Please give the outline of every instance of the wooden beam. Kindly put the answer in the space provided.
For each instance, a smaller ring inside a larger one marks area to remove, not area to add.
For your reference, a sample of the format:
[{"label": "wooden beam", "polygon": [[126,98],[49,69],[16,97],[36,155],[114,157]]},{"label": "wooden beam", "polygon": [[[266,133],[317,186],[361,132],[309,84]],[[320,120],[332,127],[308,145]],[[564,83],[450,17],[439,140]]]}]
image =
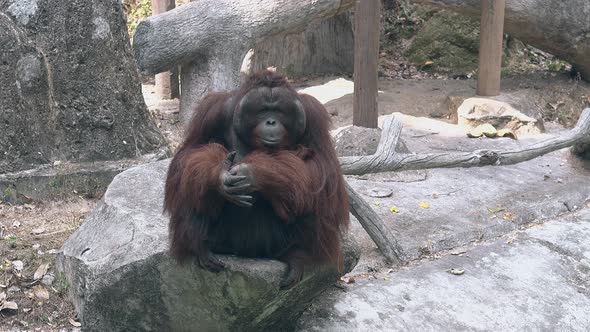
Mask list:
[{"label": "wooden beam", "polygon": [[505,0],[481,0],[481,19],[480,36],[479,59],[479,67],[477,87],[477,95],[484,96],[496,96],[500,94],[501,62],[502,58],[505,5]]},{"label": "wooden beam", "polygon": [[[155,75],[155,85],[156,95],[161,99],[173,99],[179,97],[179,77],[178,68],[176,67],[169,71],[160,73]],[[175,8],[175,0],[152,0],[152,15],[157,15],[166,12]]]},{"label": "wooden beam", "polygon": [[363,0],[357,2],[355,12],[355,41],[354,80],[353,125],[371,128],[377,128],[378,118],[377,96],[378,96],[377,84],[379,47],[381,0]]}]

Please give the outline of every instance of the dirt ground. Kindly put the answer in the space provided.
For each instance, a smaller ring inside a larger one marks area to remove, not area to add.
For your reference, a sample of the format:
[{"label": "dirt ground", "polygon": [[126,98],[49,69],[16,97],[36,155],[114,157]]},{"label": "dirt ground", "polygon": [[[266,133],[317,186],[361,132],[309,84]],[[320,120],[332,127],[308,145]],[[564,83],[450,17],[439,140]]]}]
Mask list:
[{"label": "dirt ground", "polygon": [[[540,72],[506,78],[502,80],[502,95],[497,98],[507,101],[514,107],[528,115],[551,122],[555,121],[566,127],[572,127],[585,107],[590,106],[590,84],[572,79],[565,73],[560,74]],[[448,78],[438,79],[425,78],[406,80],[379,80],[379,115],[390,114],[396,112],[419,117],[435,118],[450,123],[450,112],[459,105],[453,105],[453,98],[475,97],[476,79],[452,79]],[[294,82],[302,91],[318,97],[325,105],[332,118],[334,128],[352,124],[353,84],[351,79],[325,77],[303,81]]]},{"label": "dirt ground", "polygon": [[[55,260],[56,254],[66,240],[81,224],[86,216],[96,205],[96,200],[85,200],[81,198],[66,202],[49,202],[19,205],[11,205],[0,203],[0,275],[0,293],[6,294],[6,300],[18,304],[18,314],[4,310],[0,314],[0,331],[26,330],[39,331],[56,331],[63,328],[76,329],[77,321],[73,306],[64,296],[69,286],[64,277],[55,271]],[[33,279],[38,269],[39,280]],[[22,262],[21,270],[18,261]],[[44,266],[48,267],[44,274]]]}]

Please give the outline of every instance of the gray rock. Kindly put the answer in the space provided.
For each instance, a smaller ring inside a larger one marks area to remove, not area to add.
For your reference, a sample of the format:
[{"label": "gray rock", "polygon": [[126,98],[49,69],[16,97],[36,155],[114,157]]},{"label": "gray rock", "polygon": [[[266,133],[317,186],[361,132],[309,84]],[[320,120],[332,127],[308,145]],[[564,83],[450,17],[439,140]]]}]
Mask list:
[{"label": "gray rock", "polygon": [[58,160],[77,162],[110,161],[136,157],[160,149],[164,141],[151,119],[142,98],[139,79],[131,52],[123,11],[119,0],[98,1],[76,0],[69,1],[47,0],[0,0],[0,115],[0,174],[32,169],[40,165],[49,165]]},{"label": "gray rock", "polygon": [[51,286],[52,285],[55,278],[55,276],[53,273],[49,273],[49,274],[44,275],[41,281],[42,284],[47,286]]},{"label": "gray rock", "polygon": [[[305,312],[298,323],[296,331],[339,331],[553,331],[587,331],[590,324],[590,212],[587,208],[574,215],[567,216],[526,230],[487,244],[475,244],[464,249],[462,255],[444,255],[438,260],[425,259],[390,273],[378,274],[376,279],[357,280],[345,293],[339,290],[329,290]],[[447,271],[453,268],[463,268],[465,272],[461,275],[453,275]]]},{"label": "gray rock", "polygon": [[349,126],[339,131],[335,136],[335,145],[338,156],[354,156],[371,155],[375,153],[381,136],[381,130],[377,128],[367,128],[355,126]]},{"label": "gray rock", "polygon": [[[348,126],[335,130],[336,133],[334,137],[336,151],[338,156],[356,156],[371,155],[376,152],[380,139],[381,133],[381,129],[377,128],[369,128],[354,126]],[[401,139],[396,147],[396,151],[399,152],[405,153],[409,152],[404,142]]]},{"label": "gray rock", "polygon": [[[177,331],[278,330],[292,327],[297,318],[315,297],[335,282],[341,275],[334,268],[318,267],[307,272],[299,285],[288,291],[279,291],[279,281],[286,271],[286,265],[277,261],[218,256],[229,267],[217,274],[202,270],[191,264],[179,266],[167,255],[168,245],[167,218],[162,215],[163,184],[169,161],[162,161],[133,168],[118,175],[108,189],[102,202],[80,228],[65,243],[57,261],[58,270],[64,272],[71,284],[69,294],[86,331],[124,331],[128,330]],[[360,254],[357,243],[348,236],[344,244],[346,260],[345,271],[350,271],[359,259]]]},{"label": "gray rock", "polygon": [[515,109],[509,104],[505,102],[492,99],[482,98],[467,98],[457,109],[458,124],[469,130],[485,124],[491,124],[496,130],[504,129],[508,129],[520,136],[532,135],[541,133],[543,126],[542,121],[528,116]]},{"label": "gray rock", "polygon": [[[590,26],[590,20],[587,19],[590,14],[590,5],[587,0],[554,1],[550,0],[524,0],[520,1],[506,1],[505,25],[503,30],[523,42],[536,47],[557,57],[573,64],[575,68],[581,72],[583,78],[587,79],[590,75],[590,59],[587,54],[590,49],[590,39],[588,33]],[[479,0],[417,0],[413,2],[429,5],[433,5],[440,8],[447,9],[478,18],[481,13]]]},{"label": "gray rock", "polygon": [[21,291],[21,288],[16,286],[13,286],[9,287],[7,291],[9,295],[10,294],[16,293]]}]

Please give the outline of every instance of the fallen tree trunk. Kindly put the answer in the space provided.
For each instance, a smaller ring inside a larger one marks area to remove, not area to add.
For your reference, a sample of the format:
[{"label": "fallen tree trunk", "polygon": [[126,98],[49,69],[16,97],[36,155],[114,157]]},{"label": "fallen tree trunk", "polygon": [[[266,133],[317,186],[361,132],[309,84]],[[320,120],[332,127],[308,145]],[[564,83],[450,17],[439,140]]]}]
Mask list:
[{"label": "fallen tree trunk", "polygon": [[385,121],[379,146],[376,153],[370,156],[355,156],[339,158],[343,172],[347,175],[359,175],[371,173],[438,168],[497,166],[509,165],[527,161],[551,152],[568,147],[576,146],[581,147],[590,142],[590,108],[586,108],[582,113],[575,128],[563,135],[547,138],[517,149],[503,151],[499,150],[479,150],[471,152],[461,153],[398,154],[393,151],[397,141],[401,132],[401,123],[391,114]]},{"label": "fallen tree trunk", "polygon": [[[499,150],[481,150],[465,153],[400,154],[396,153],[395,149],[401,133],[402,126],[400,121],[391,114],[385,119],[381,137],[376,153],[369,156],[339,157],[343,173],[349,175],[358,175],[382,172],[439,168],[468,167],[497,166],[514,164],[526,161],[560,149],[573,146],[576,153],[583,154],[582,150],[590,146],[590,108],[586,108],[582,113],[575,128],[563,135],[547,138],[517,149],[503,151]],[[403,250],[394,236],[368,203],[346,183],[352,213],[356,217],[388,261],[394,264],[402,264],[404,260]]]},{"label": "fallen tree trunk", "polygon": [[395,236],[391,232],[385,225],[380,217],[372,208],[346,181],[345,183],[346,189],[349,196],[350,208],[350,212],[354,215],[377,246],[389,263],[398,265],[403,264],[404,260],[403,250],[397,241]]},{"label": "fallen tree trunk", "polygon": [[[544,0],[527,0],[525,1],[506,1],[505,26],[505,31],[524,42],[554,55],[573,64],[585,80],[590,80],[590,28],[590,2],[586,0],[570,0],[566,1]],[[415,3],[432,5],[441,8],[472,16],[480,16],[480,0],[411,0]]]},{"label": "fallen tree trunk", "polygon": [[154,74],[165,71],[179,64],[187,63],[201,57],[205,58],[222,50],[241,51],[242,59],[246,52],[254,46],[255,42],[270,36],[291,31],[298,31],[314,20],[333,16],[348,10],[355,4],[355,0],[308,0],[302,1],[280,0],[202,0],[184,5],[160,15],[149,17],[138,25],[133,41],[135,55],[140,71],[145,74]]}]

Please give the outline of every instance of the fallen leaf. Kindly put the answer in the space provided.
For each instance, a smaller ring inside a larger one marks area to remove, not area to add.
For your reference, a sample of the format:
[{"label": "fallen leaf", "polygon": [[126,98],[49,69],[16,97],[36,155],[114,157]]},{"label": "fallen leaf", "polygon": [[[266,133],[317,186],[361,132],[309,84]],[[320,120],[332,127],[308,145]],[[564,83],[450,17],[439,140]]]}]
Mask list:
[{"label": "fallen leaf", "polygon": [[49,266],[48,262],[44,264],[41,264],[35,272],[34,275],[33,279],[35,280],[39,280],[40,279],[47,273]]},{"label": "fallen leaf", "polygon": [[457,249],[455,250],[454,250],[450,252],[452,256],[453,255],[461,255],[467,252],[465,250],[461,250]]},{"label": "fallen leaf", "polygon": [[381,204],[381,202],[374,202],[375,207],[376,206],[380,206]]},{"label": "fallen leaf", "polygon": [[48,300],[49,298],[49,292],[42,286],[38,285],[32,288],[35,296],[36,297],[41,300]]},{"label": "fallen leaf", "polygon": [[467,132],[467,136],[470,138],[478,138],[483,136],[483,132],[480,131],[475,129],[473,129]]},{"label": "fallen leaf", "polygon": [[350,276],[346,277],[341,277],[341,279],[344,283],[349,284],[355,283],[355,281],[354,277]]},{"label": "fallen leaf", "polygon": [[14,302],[8,301],[4,301],[0,306],[0,312],[4,310],[18,310],[18,305]]},{"label": "fallen leaf", "polygon": [[464,274],[465,271],[464,268],[460,267],[455,267],[457,268],[452,268],[447,270],[448,273],[455,275],[460,275]]},{"label": "fallen leaf", "polygon": [[487,137],[496,137],[497,135],[497,131],[495,127],[490,124],[483,124],[478,127],[483,134]]},{"label": "fallen leaf", "polygon": [[518,139],[516,133],[515,133],[511,130],[506,128],[497,131],[497,136],[500,137],[507,137],[513,139]]},{"label": "fallen leaf", "polygon": [[387,280],[391,280],[391,278],[385,277],[384,280],[389,281]]},{"label": "fallen leaf", "polygon": [[424,66],[430,66],[434,64],[434,62],[432,61],[425,61]]},{"label": "fallen leaf", "polygon": [[488,210],[490,213],[494,213],[501,212],[506,210],[506,208],[502,207],[497,207],[495,208],[488,208]]},{"label": "fallen leaf", "polygon": [[366,192],[366,193],[368,196],[378,198],[383,198],[388,197],[392,195],[393,191],[388,189],[371,189]]},{"label": "fallen leaf", "polygon": [[40,228],[36,228],[32,230],[32,233],[36,235],[38,235],[44,233],[46,231],[45,228],[41,227]]},{"label": "fallen leaf", "polygon": [[495,127],[490,124],[485,124],[479,125],[479,126],[473,129],[472,129],[467,132],[467,136],[471,138],[476,138],[484,136],[489,137],[496,137],[498,133]]},{"label": "fallen leaf", "polygon": [[390,208],[390,212],[399,213],[400,213],[400,210],[395,206],[393,206]]},{"label": "fallen leaf", "polygon": [[69,321],[70,324],[75,327],[81,327],[82,325],[81,323],[76,321],[72,318],[70,318]]},{"label": "fallen leaf", "polygon": [[565,102],[563,101],[558,101],[555,103],[551,103],[549,102],[547,103],[554,111],[558,109],[560,106],[565,105]]},{"label": "fallen leaf", "polygon": [[503,219],[506,220],[510,220],[510,221],[514,220],[515,215],[514,214],[510,212],[507,212],[503,214]]},{"label": "fallen leaf", "polygon": [[423,208],[426,209],[430,208],[430,205],[427,203],[423,201],[421,201],[418,205]]},{"label": "fallen leaf", "polygon": [[14,286],[10,286],[7,291],[8,291],[8,294],[13,294],[21,291],[21,288],[17,286],[13,285]]},{"label": "fallen leaf", "polygon": [[19,260],[16,260],[11,262],[12,267],[15,272],[19,273],[23,270],[24,266],[24,264],[23,262]]}]

